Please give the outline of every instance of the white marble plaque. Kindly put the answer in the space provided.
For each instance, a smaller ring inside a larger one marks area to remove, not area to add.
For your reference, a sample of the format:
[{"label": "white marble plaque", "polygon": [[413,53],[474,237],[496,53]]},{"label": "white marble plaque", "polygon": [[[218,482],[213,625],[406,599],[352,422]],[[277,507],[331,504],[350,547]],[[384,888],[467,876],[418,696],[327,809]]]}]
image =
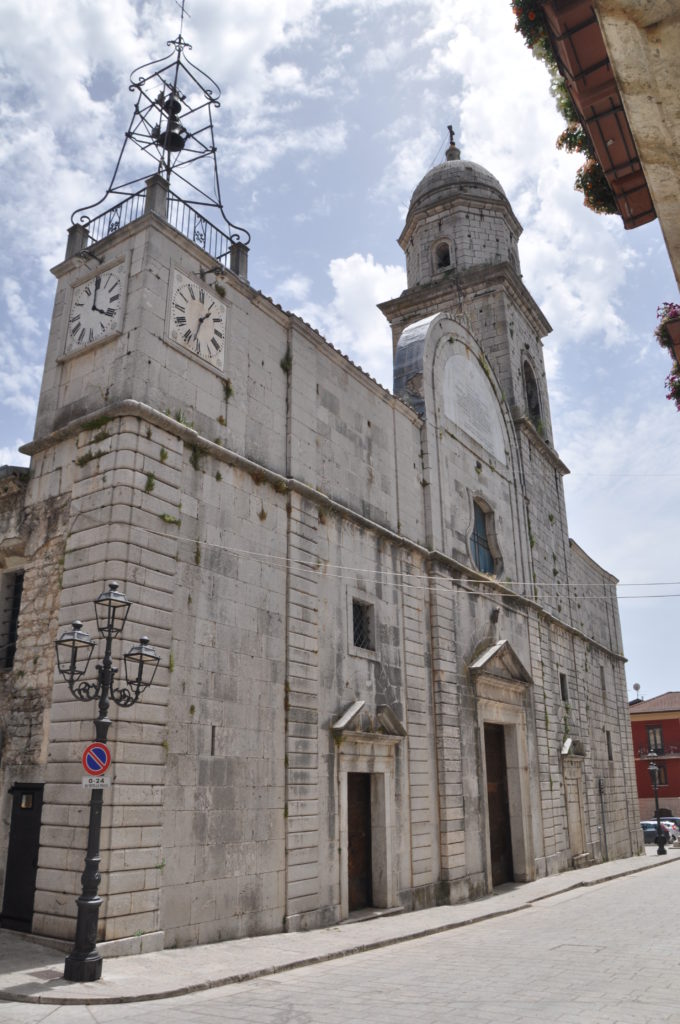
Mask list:
[{"label": "white marble plaque", "polygon": [[506,464],[503,426],[497,399],[490,382],[475,355],[462,346],[457,346],[445,365],[443,388],[443,404],[446,417],[461,428],[499,462]]}]

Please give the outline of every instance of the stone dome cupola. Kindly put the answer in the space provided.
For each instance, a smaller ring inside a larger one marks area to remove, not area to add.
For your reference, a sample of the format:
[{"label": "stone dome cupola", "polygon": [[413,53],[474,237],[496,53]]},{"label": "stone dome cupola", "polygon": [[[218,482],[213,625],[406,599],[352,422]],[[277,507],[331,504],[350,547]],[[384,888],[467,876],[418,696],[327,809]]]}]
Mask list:
[{"label": "stone dome cupola", "polygon": [[435,281],[452,270],[458,272],[491,264],[509,262],[520,273],[517,242],[522,229],[499,182],[489,171],[474,162],[460,159],[460,151],[454,142],[453,131],[449,125],[450,140],[445,161],[429,170],[416,187],[411,198],[404,229],[398,241],[406,255],[408,288]]}]

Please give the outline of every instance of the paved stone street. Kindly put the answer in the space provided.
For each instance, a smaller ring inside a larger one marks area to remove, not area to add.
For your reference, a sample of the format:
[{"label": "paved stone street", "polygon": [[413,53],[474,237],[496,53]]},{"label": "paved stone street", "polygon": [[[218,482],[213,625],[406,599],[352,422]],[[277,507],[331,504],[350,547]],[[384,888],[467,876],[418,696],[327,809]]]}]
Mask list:
[{"label": "paved stone street", "polygon": [[0,1004],[0,1022],[15,1024],[112,1024],[120,1022],[151,1024],[206,1024],[217,1020],[235,1024],[342,1024],[369,1020],[374,1024],[436,1024],[454,1021],[478,1024],[641,1024],[680,1021],[676,998],[680,945],[674,922],[680,872],[680,858],[658,870],[644,870],[600,884],[556,893],[515,912],[418,939],[248,981],[168,999],[120,1004],[59,1006],[17,1002]]}]

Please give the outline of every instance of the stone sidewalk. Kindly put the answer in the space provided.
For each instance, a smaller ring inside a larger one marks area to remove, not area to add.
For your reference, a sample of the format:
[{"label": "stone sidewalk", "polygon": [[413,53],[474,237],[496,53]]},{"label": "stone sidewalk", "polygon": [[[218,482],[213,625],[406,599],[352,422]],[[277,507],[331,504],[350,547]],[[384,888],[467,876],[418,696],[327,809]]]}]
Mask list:
[{"label": "stone sidewalk", "polygon": [[546,898],[646,870],[668,868],[680,861],[680,849],[670,849],[667,857],[657,857],[655,847],[647,848],[645,857],[614,861],[544,878],[531,883],[503,886],[492,895],[474,902],[402,914],[356,920],[320,930],[279,934],[104,960],[102,980],[89,983],[70,983],[63,980],[64,954],[17,933],[0,930],[0,1000],[60,1005],[121,1003],[164,998],[240,982],[434,934],[518,911]]}]

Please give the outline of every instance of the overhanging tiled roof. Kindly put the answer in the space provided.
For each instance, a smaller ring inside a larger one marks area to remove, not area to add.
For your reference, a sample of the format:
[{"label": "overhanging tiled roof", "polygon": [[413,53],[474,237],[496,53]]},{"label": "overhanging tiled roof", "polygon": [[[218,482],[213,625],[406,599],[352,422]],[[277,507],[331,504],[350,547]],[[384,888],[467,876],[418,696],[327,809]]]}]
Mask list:
[{"label": "overhanging tiled roof", "polygon": [[670,691],[666,693],[650,699],[641,701],[629,707],[630,715],[645,714],[652,712],[667,712],[678,711],[680,714],[680,691]]},{"label": "overhanging tiled roof", "polygon": [[626,228],[632,228],[655,219],[656,214],[637,149],[624,109],[618,85],[615,79],[600,27],[590,0],[545,0],[543,7],[548,31],[562,73],[575,106],[591,141],[595,153],[614,195],[618,210]]}]

